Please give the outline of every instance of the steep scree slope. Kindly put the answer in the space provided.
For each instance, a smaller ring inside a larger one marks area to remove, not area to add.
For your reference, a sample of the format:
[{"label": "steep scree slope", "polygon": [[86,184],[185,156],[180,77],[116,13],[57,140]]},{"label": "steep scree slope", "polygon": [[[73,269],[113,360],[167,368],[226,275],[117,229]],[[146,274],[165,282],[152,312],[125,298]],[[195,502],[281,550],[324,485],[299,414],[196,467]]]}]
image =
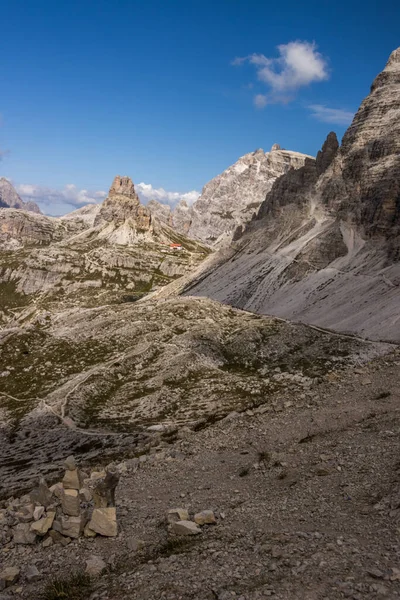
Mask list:
[{"label": "steep scree slope", "polygon": [[228,253],[222,253],[218,264],[187,288],[187,294],[207,296],[255,312],[275,315],[377,339],[400,341],[400,235],[400,48],[392,53],[384,70],[374,81],[369,95],[363,102],[339,149],[335,135],[331,133],[314,163],[308,159],[302,168],[288,173],[276,181],[261,207],[257,216],[237,242],[232,245]]}]

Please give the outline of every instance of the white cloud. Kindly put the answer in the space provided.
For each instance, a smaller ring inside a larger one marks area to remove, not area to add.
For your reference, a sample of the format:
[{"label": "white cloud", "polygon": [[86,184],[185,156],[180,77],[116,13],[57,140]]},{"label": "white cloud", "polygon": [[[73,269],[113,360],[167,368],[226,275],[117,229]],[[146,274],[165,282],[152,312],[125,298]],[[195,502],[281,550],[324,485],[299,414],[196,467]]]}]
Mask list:
[{"label": "white cloud", "polygon": [[67,212],[71,207],[75,208],[83,206],[90,203],[97,203],[102,201],[108,194],[104,191],[92,191],[77,188],[74,184],[67,184],[64,188],[60,190],[37,185],[27,184],[20,184],[15,186],[18,193],[25,201],[33,201],[38,203],[43,208],[45,212],[53,213]]},{"label": "white cloud", "polygon": [[267,105],[268,101],[268,97],[266,95],[262,94],[257,94],[254,98],[254,103],[257,108],[263,108]]},{"label": "white cloud", "polygon": [[[92,191],[85,189],[79,189],[75,184],[68,184],[62,189],[57,189],[31,184],[20,184],[14,186],[19,195],[26,201],[33,201],[39,204],[43,211],[48,214],[64,214],[87,204],[98,203],[103,201],[107,196],[107,192],[103,191]],[[139,183],[134,186],[142,202],[146,203],[152,199],[174,206],[182,199],[189,205],[196,201],[200,193],[194,190],[185,193],[173,192],[169,192],[162,188],[153,188],[152,184]]]},{"label": "white cloud", "polygon": [[318,52],[316,44],[304,41],[294,41],[287,44],[278,45],[279,58],[269,58],[262,54],[253,54],[246,57],[238,57],[231,63],[236,66],[243,65],[246,61],[255,66],[258,80],[267,86],[268,94],[257,94],[254,99],[255,105],[260,108],[269,103],[286,103],[292,100],[297,90],[310,84],[328,79],[329,75],[326,59]]},{"label": "white cloud", "polygon": [[144,202],[146,202],[153,199],[158,201],[164,203],[174,206],[181,200],[185,200],[189,206],[194,203],[200,195],[200,193],[194,190],[184,193],[166,191],[164,188],[155,188],[150,184],[143,183],[135,184],[135,188],[140,198]]},{"label": "white cloud", "polygon": [[336,109],[316,104],[318,105],[309,105],[308,108],[312,111],[311,116],[322,122],[338,124],[339,125],[349,125],[352,121],[354,116],[353,112],[340,109]]}]

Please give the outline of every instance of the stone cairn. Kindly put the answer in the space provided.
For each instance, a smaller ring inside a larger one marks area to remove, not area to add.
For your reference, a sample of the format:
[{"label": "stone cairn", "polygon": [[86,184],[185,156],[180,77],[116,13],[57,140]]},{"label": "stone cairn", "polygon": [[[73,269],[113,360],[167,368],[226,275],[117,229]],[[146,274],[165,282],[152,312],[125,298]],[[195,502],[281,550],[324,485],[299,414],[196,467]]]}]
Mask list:
[{"label": "stone cairn", "polygon": [[[0,543],[33,544],[41,541],[44,548],[56,544],[66,545],[81,536],[92,537],[97,535],[115,537],[118,533],[118,528],[115,504],[115,492],[119,479],[119,472],[111,465],[104,471],[92,472],[90,478],[77,467],[74,457],[70,455],[65,462],[66,471],[62,480],[49,488],[43,478],[31,493],[16,500],[11,500],[6,508],[0,510]],[[3,534],[1,534],[1,526],[3,526]]]}]

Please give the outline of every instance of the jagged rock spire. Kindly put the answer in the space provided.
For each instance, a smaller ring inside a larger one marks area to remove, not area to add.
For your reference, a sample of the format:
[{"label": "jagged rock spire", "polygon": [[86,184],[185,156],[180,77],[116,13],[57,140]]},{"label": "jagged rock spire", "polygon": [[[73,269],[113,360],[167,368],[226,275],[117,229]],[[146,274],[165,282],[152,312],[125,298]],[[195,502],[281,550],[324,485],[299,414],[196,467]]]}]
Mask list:
[{"label": "jagged rock spire", "polygon": [[117,195],[121,195],[126,196],[132,198],[137,198],[137,195],[135,191],[134,185],[131,179],[127,176],[123,176],[117,175],[114,179],[109,191],[109,197]]},{"label": "jagged rock spire", "polygon": [[316,169],[318,175],[322,174],[329,166],[332,162],[339,148],[338,140],[335,132],[331,131],[328,135],[320,151],[318,151],[316,159]]}]

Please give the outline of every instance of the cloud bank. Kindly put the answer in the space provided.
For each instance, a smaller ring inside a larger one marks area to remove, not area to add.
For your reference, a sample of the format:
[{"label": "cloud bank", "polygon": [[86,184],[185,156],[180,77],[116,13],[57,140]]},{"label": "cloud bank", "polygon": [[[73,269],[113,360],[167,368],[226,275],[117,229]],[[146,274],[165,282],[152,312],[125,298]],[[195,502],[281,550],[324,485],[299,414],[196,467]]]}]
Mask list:
[{"label": "cloud bank", "polygon": [[293,41],[286,44],[282,44],[277,47],[279,56],[275,58],[269,58],[262,54],[252,54],[248,56],[236,58],[232,64],[237,67],[247,62],[255,67],[258,80],[267,87],[266,93],[254,95],[254,103],[258,108],[262,108],[268,104],[287,103],[294,99],[297,91],[301,88],[309,85],[314,82],[319,82],[329,79],[329,74],[327,61],[317,50],[316,44],[305,41]]},{"label": "cloud bank", "polygon": [[323,105],[315,104],[317,105],[309,105],[308,107],[311,111],[311,116],[316,119],[322,122],[331,123],[339,125],[349,125],[352,121],[354,116],[353,112],[340,109],[336,109],[327,107]]},{"label": "cloud bank", "polygon": [[180,200],[185,200],[189,206],[194,203],[200,195],[200,193],[194,190],[185,193],[173,192],[169,192],[162,188],[155,188],[150,184],[143,183],[135,184],[135,188],[141,200],[145,203],[153,199],[170,205],[175,206]]},{"label": "cloud bank", "polygon": [[[26,201],[33,201],[37,203],[46,214],[57,215],[65,214],[88,204],[99,203],[103,201],[107,196],[107,192],[100,190],[96,191],[78,188],[75,184],[68,184],[62,189],[56,189],[38,185],[28,184],[20,184],[15,186],[17,193]],[[185,193],[173,192],[169,192],[162,188],[155,188],[150,184],[143,183],[135,184],[135,188],[142,202],[145,203],[152,199],[158,200],[159,202],[168,204],[173,207],[183,198],[188,204],[192,204],[199,197],[200,193],[194,190]]]},{"label": "cloud bank", "polygon": [[60,190],[37,185],[27,184],[21,184],[16,186],[17,193],[26,201],[32,201],[36,202],[43,207],[45,211],[66,205],[66,209],[71,208],[75,209],[88,204],[101,202],[108,194],[104,191],[92,191],[84,189],[80,189],[73,184],[69,184]]}]

